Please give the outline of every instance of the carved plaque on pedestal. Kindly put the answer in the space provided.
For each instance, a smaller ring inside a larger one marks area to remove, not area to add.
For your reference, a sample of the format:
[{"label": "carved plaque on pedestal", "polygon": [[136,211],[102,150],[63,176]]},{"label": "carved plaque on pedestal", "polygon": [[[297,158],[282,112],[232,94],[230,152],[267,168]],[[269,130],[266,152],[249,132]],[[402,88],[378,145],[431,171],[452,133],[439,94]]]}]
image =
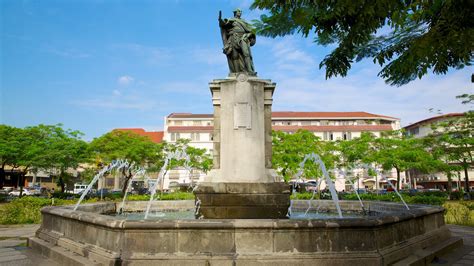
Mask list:
[{"label": "carved plaque on pedestal", "polygon": [[245,129],[251,129],[251,106],[249,103],[245,102],[238,102],[240,103],[235,103],[234,108],[234,129],[244,128]]}]

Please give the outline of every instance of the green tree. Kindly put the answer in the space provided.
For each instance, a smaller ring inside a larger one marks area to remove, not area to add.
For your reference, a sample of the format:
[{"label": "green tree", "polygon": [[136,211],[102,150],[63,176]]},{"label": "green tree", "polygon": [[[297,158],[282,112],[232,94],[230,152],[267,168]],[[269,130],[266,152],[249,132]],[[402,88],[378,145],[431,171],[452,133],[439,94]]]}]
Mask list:
[{"label": "green tree", "polygon": [[[347,169],[345,170],[357,169],[364,164],[368,164],[372,163],[373,158],[372,154],[375,150],[374,149],[375,136],[370,132],[362,132],[360,136],[349,140],[342,140],[338,141],[336,146],[338,154],[339,154],[338,167]],[[360,176],[358,175],[354,177],[359,180]],[[376,174],[369,171],[369,174]],[[374,177],[377,179],[377,176]]]},{"label": "green tree", "polygon": [[[135,163],[135,165],[145,167],[151,167],[162,162],[163,160],[162,145],[153,142],[148,138],[131,132],[113,131],[94,139],[90,144],[90,148],[93,158],[107,165],[114,160],[121,159],[127,160],[131,163]],[[128,183],[133,176],[132,168],[122,168],[122,174],[125,179],[122,190],[123,194],[127,188]]]},{"label": "green tree", "polygon": [[[4,167],[8,165],[15,169],[19,170],[20,174],[19,176],[20,194],[21,196],[24,183],[25,175],[30,171],[38,171],[39,169],[50,170],[56,167],[60,172],[60,180],[62,180],[61,176],[64,176],[64,171],[70,167],[75,168],[81,162],[85,160],[86,143],[79,139],[81,134],[79,131],[63,130],[60,124],[56,125],[41,125],[29,127],[22,129],[2,125],[0,128],[1,140],[0,140],[2,171],[2,181],[4,178]],[[60,186],[64,189],[64,183]]]},{"label": "green tree", "polygon": [[410,137],[397,130],[395,131],[383,132],[381,137],[376,139],[374,145],[376,146],[376,150],[373,154],[372,160],[382,166],[383,170],[390,170],[394,168],[397,174],[397,188],[401,190],[401,185],[400,178],[401,172],[411,169],[416,169],[423,172],[431,172],[435,171],[441,167],[442,162],[433,157],[425,148],[422,141],[418,139]]},{"label": "green tree", "polygon": [[[326,79],[337,75],[346,76],[353,63],[364,58],[372,58],[374,63],[378,63],[382,68],[378,75],[391,85],[402,85],[425,75],[430,69],[436,74],[445,74],[449,68],[461,68],[472,64],[474,41],[474,21],[472,17],[474,10],[474,2],[467,0],[435,0],[431,1],[415,0],[406,1],[400,0],[385,0],[371,1],[367,0],[333,1],[322,0],[308,1],[303,0],[283,1],[255,0],[251,8],[266,9],[269,15],[265,14],[255,24],[259,34],[272,37],[298,33],[306,37],[314,33],[316,43],[322,45],[337,44],[336,48],[321,61],[320,68],[326,67]],[[386,30],[386,34],[376,34]]]},{"label": "green tree", "polygon": [[5,166],[13,166],[20,156],[21,155],[22,143],[21,144],[22,129],[1,124],[0,127],[0,188],[3,188],[5,180]]},{"label": "green tree", "polygon": [[172,169],[178,167],[183,167],[187,164],[190,169],[191,182],[193,181],[192,177],[195,170],[201,171],[205,173],[212,169],[212,163],[213,163],[211,155],[207,153],[206,149],[203,149],[189,146],[190,139],[179,139],[174,143],[166,143],[164,149],[164,153],[174,152],[180,150],[185,152],[189,158],[188,162],[184,159],[173,159],[169,162],[168,167],[169,168],[165,170]]},{"label": "green tree", "polygon": [[35,167],[45,170],[54,170],[58,174],[57,185],[61,188],[61,192],[65,192],[65,185],[72,177],[72,175],[66,171],[78,168],[80,163],[84,163],[88,161],[90,157],[87,143],[81,139],[82,133],[76,130],[64,130],[61,124],[49,126],[41,125],[30,128],[34,135],[44,137],[45,143],[43,152],[39,154]]},{"label": "green tree", "polygon": [[372,133],[368,132],[362,132],[360,137],[349,140],[341,140],[337,142],[337,148],[340,154],[339,166],[343,167],[352,168],[356,167],[359,165],[364,164],[371,163],[373,149],[373,145],[375,141],[375,137]]},{"label": "green tree", "polygon": [[[306,130],[298,130],[297,132],[290,134],[279,131],[272,131],[272,161],[273,167],[277,172],[287,182],[293,177],[295,176],[300,169],[300,164],[304,159],[307,154],[315,153],[319,155],[325,164],[327,169],[330,169],[334,167],[335,156],[333,143],[329,142],[323,142],[316,136],[313,133]],[[322,175],[318,166],[308,160],[304,166],[303,173],[303,177],[308,178],[314,178]]]},{"label": "green tree", "polygon": [[[466,191],[470,192],[469,181],[469,168],[474,168],[474,111],[464,112],[464,116],[457,118],[448,119],[442,122],[434,124],[432,128],[433,132],[429,137],[432,141],[433,148],[439,153],[443,154],[446,162],[453,165],[457,165],[463,169],[464,173]],[[450,172],[457,170],[454,168],[450,168]]]}]

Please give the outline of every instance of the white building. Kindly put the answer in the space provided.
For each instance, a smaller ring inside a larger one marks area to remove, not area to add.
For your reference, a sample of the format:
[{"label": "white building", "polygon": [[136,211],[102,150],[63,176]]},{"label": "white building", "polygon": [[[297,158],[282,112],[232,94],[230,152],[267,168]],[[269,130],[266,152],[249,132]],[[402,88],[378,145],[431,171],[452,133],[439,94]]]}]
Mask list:
[{"label": "white building", "polygon": [[[348,140],[359,137],[362,132],[370,132],[379,137],[382,131],[396,130],[400,129],[400,120],[397,118],[363,112],[272,112],[272,129],[286,132],[295,132],[299,129],[304,129],[312,132],[323,140]],[[173,143],[182,138],[189,139],[192,146],[194,147],[207,149],[211,154],[213,150],[213,114],[176,113],[172,113],[164,118],[164,129],[163,140]],[[165,178],[165,189],[171,182],[186,183],[192,182],[185,171],[181,170],[179,171],[170,171],[169,178]],[[375,180],[361,178],[357,187],[362,188],[376,188]],[[344,179],[336,176],[336,189],[340,191],[348,189],[348,185]],[[396,180],[394,172],[383,173],[390,180]],[[204,177],[204,173],[196,174],[192,180],[199,181]],[[378,188],[387,188],[387,183],[382,180],[378,180],[379,184]]]},{"label": "white building", "polygon": [[[407,134],[412,136],[416,138],[420,138],[425,137],[433,133],[432,126],[437,123],[444,122],[454,119],[457,119],[465,115],[462,113],[449,113],[442,115],[436,116],[425,119],[404,127]],[[413,179],[415,186],[421,186],[427,189],[439,189],[446,190],[448,185],[448,180],[447,176],[443,173],[437,173],[427,174],[421,173],[414,171],[410,171],[410,175]],[[465,187],[464,179],[464,175],[461,170],[455,177],[453,175],[453,189],[457,189],[460,187]],[[469,178],[474,176],[474,170],[470,169],[468,172]],[[474,180],[471,178],[470,187],[474,188]]]}]

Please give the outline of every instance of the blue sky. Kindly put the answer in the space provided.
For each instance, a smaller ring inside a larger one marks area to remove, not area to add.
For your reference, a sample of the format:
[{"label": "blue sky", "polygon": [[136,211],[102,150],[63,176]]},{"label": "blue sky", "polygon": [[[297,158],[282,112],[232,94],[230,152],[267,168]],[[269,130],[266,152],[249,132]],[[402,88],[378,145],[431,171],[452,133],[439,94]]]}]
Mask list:
[{"label": "blue sky", "polygon": [[[21,1],[5,0],[0,2],[1,11],[0,82],[0,123],[21,127],[39,124],[63,123],[65,128],[77,129],[85,133],[86,141],[99,136],[115,128],[140,127],[149,130],[162,130],[164,117],[173,112],[213,113],[208,84],[210,80],[226,77],[228,72],[225,56],[221,52],[222,46],[217,20],[218,11],[222,9],[224,17],[230,17],[234,8],[239,7],[244,11],[243,16],[246,20],[258,18],[262,11],[248,9],[252,1],[201,1],[193,0],[157,1],[79,0],[61,1]],[[471,69],[456,70],[442,76],[430,75],[401,87],[389,87],[377,75],[379,67],[368,60],[354,65],[347,77],[325,80],[323,71],[318,68],[319,63],[332,48],[316,46],[311,40],[296,35],[275,39],[259,37],[252,51],[258,76],[276,82],[273,111],[362,111],[400,117],[403,126],[434,115],[427,110],[433,108],[443,113],[466,111],[469,106],[462,106],[455,96],[464,93],[473,93],[473,86],[470,82]]]}]

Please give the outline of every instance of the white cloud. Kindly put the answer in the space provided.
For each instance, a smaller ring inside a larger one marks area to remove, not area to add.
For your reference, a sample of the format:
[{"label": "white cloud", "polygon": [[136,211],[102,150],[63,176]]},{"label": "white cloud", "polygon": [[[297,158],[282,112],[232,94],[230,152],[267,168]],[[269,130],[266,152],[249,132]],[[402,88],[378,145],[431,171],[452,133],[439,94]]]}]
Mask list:
[{"label": "white cloud", "polygon": [[133,83],[135,79],[133,77],[126,75],[122,76],[121,76],[117,79],[117,83],[122,86],[127,86]]},{"label": "white cloud", "polygon": [[378,67],[374,65],[366,68],[355,75],[350,75],[344,78],[335,78],[325,81],[318,78],[312,78],[305,76],[286,78],[279,82],[275,93],[274,110],[326,111],[363,111],[401,118],[402,125],[406,125],[434,115],[428,111],[429,108],[440,109],[444,113],[465,111],[468,107],[461,104],[454,96],[473,91],[469,80],[470,72],[466,70],[459,71],[443,76],[426,76],[421,80],[417,80],[401,87],[395,87],[385,84],[382,79],[376,77]]}]

